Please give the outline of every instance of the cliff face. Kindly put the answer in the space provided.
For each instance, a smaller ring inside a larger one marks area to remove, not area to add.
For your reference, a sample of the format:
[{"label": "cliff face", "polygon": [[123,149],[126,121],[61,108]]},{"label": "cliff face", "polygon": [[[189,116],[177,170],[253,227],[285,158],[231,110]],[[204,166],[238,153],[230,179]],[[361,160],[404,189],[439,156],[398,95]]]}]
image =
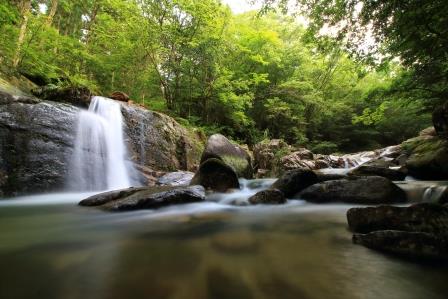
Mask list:
[{"label": "cliff face", "polygon": [[[68,168],[76,132],[77,114],[80,108],[63,102],[42,101],[38,99],[20,95],[15,96],[0,91],[0,195],[11,195],[62,190],[68,177]],[[123,103],[122,110],[126,126],[126,138],[132,162],[154,170],[192,170],[196,168],[199,161],[202,148],[200,140],[170,117],[135,106]]]}]

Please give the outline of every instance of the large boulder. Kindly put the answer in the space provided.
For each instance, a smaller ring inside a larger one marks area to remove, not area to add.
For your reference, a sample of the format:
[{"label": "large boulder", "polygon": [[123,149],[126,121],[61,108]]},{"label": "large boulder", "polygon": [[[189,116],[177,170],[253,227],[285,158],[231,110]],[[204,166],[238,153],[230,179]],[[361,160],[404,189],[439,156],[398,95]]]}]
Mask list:
[{"label": "large boulder", "polygon": [[[58,102],[46,101],[19,94],[12,94],[0,91],[0,192],[5,196],[63,190],[66,184],[70,162],[75,140],[78,115],[80,108],[68,103],[61,103],[69,99],[56,99]],[[202,141],[197,134],[181,126],[171,117],[129,104],[121,103],[125,126],[125,138],[133,162],[138,165],[139,172],[153,178],[154,184],[161,171],[190,170],[195,171],[198,166],[203,147]]]},{"label": "large boulder", "polygon": [[183,204],[187,203],[200,202],[205,200],[205,189],[201,186],[174,187],[170,186],[154,186],[150,187],[132,188],[108,192],[95,195],[81,201],[78,205],[85,206],[94,206],[109,211],[126,211],[144,209],[154,209],[177,204]]},{"label": "large boulder", "polygon": [[395,254],[399,256],[418,259],[426,258],[435,259],[442,259],[446,260],[448,257],[448,207],[436,204],[423,203],[410,206],[411,207],[398,207],[386,206],[350,209],[347,213],[347,217],[349,226],[352,231],[356,232],[353,237],[353,242],[370,248]]},{"label": "large boulder", "polygon": [[225,192],[230,189],[238,189],[240,185],[239,184],[238,177],[234,169],[219,159],[214,158],[210,158],[201,164],[198,170],[194,176],[191,181],[191,185],[200,185],[208,189],[219,192]]},{"label": "large boulder", "polygon": [[207,141],[204,151],[201,158],[201,164],[209,159],[213,158],[222,160],[226,164],[233,168],[236,173],[239,177],[243,177],[249,179],[253,177],[253,170],[250,156],[243,148],[238,145],[232,143],[224,136],[220,134],[211,135]]},{"label": "large boulder", "polygon": [[423,259],[430,260],[448,260],[448,236],[444,235],[440,235],[418,232],[410,232],[402,231],[387,230],[383,231],[377,231],[366,234],[353,234],[353,242],[356,244],[362,245],[369,248],[378,250],[419,261]]},{"label": "large boulder", "polygon": [[274,182],[272,186],[273,189],[277,189],[283,192],[286,197],[289,198],[295,195],[299,192],[308,187],[318,182],[318,177],[313,171],[305,169],[296,169],[298,170],[287,171],[284,175]]},{"label": "large boulder", "polygon": [[73,148],[78,108],[70,104],[41,101],[27,97],[19,97],[4,93],[0,93],[0,172],[3,177],[0,181],[0,189],[5,196],[17,195],[27,193],[57,191],[64,187],[69,165],[70,158]]},{"label": "large boulder", "polygon": [[420,136],[415,138],[408,140],[403,143],[403,147],[407,153],[408,157],[405,165],[408,170],[410,175],[416,178],[423,179],[432,179],[439,180],[448,179],[448,140],[437,137],[425,136]]},{"label": "large boulder", "polygon": [[361,165],[352,170],[348,173],[349,175],[362,176],[379,176],[387,178],[394,181],[401,181],[405,179],[406,175],[407,175],[405,171],[401,169],[393,169],[386,167],[381,167],[366,165]]},{"label": "large boulder", "polygon": [[358,233],[366,233],[381,230],[396,230],[414,232],[441,233],[448,232],[448,208],[437,204],[422,203],[413,205],[409,207],[402,207],[386,206],[359,208],[353,208],[348,210],[347,215],[348,224],[351,230]]},{"label": "large boulder", "polygon": [[172,118],[164,114],[148,110],[138,106],[130,104],[122,103],[122,108],[123,118],[126,125],[125,131],[130,153],[133,161],[139,164],[155,170],[171,172],[181,170],[195,171],[198,167],[203,147],[203,142],[197,132],[187,129],[179,124]]},{"label": "large boulder", "polygon": [[368,177],[352,177],[347,179],[328,181],[312,185],[301,192],[299,197],[308,201],[317,203],[340,202],[362,204],[403,203],[401,202],[406,202],[406,195],[403,190],[387,179],[379,176],[372,176]]},{"label": "large boulder", "polygon": [[259,192],[252,196],[248,199],[249,203],[254,204],[282,204],[286,202],[286,200],[285,196],[283,192],[277,189],[268,189]]}]

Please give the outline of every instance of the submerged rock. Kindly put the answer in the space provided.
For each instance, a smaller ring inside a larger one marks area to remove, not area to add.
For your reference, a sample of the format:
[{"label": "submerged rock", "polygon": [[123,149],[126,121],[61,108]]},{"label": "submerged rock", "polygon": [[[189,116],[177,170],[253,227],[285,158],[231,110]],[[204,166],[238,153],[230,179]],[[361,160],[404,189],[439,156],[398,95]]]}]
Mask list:
[{"label": "submerged rock", "polygon": [[443,259],[448,260],[448,236],[431,234],[422,232],[410,232],[404,231],[384,230],[382,231],[377,231],[366,234],[353,234],[353,243],[365,246],[369,248],[399,255],[404,257],[416,259]]},{"label": "submerged rock", "polygon": [[252,204],[282,204],[286,202],[286,200],[285,196],[282,191],[281,191],[277,189],[268,189],[259,192],[249,198],[248,201]]},{"label": "submerged rock", "polygon": [[176,172],[171,172],[166,174],[162,176],[158,179],[156,184],[158,185],[165,186],[188,186],[193,178],[194,174],[193,172],[185,171],[178,171]]},{"label": "submerged rock", "polygon": [[318,182],[318,178],[316,174],[311,170],[301,169],[289,171],[277,180],[272,186],[273,189],[277,189],[283,192],[283,193],[288,199],[304,189]]},{"label": "submerged rock", "polygon": [[230,189],[238,189],[240,185],[239,184],[238,177],[236,173],[233,168],[229,166],[221,160],[215,158],[211,158],[202,163],[194,176],[191,181],[191,185],[200,185],[206,188],[219,192],[225,192]]},{"label": "submerged rock", "polygon": [[109,211],[125,211],[143,209],[155,209],[171,205],[198,202],[205,200],[205,189],[201,186],[175,187],[169,186],[157,186],[153,187],[148,187],[132,188],[108,192],[95,195],[81,201],[78,205],[85,206],[94,206]]},{"label": "submerged rock", "polygon": [[448,232],[448,208],[437,204],[423,203],[413,205],[409,207],[382,206],[377,207],[355,208],[349,209],[347,213],[347,217],[349,228],[353,231],[359,233],[367,233],[380,230],[396,230],[414,232],[441,233]]},{"label": "submerged rock", "polygon": [[347,218],[350,229],[356,233],[353,237],[353,242],[374,249],[396,254],[400,256],[414,258],[448,259],[448,207],[437,204],[422,203],[406,207],[381,206],[377,207],[359,208],[352,208],[347,213]]},{"label": "submerged rock", "polygon": [[220,134],[215,134],[210,136],[207,142],[203,154],[202,152],[201,163],[203,163],[211,158],[222,160],[224,163],[233,168],[238,177],[243,177],[249,179],[253,177],[253,170],[250,156],[243,148],[238,145],[232,143],[224,136]]},{"label": "submerged rock", "polygon": [[403,190],[387,179],[379,176],[371,176],[369,177],[352,177],[347,179],[328,181],[312,185],[301,192],[299,196],[301,198],[314,203],[341,202],[363,204],[399,203],[406,201],[406,195]]}]

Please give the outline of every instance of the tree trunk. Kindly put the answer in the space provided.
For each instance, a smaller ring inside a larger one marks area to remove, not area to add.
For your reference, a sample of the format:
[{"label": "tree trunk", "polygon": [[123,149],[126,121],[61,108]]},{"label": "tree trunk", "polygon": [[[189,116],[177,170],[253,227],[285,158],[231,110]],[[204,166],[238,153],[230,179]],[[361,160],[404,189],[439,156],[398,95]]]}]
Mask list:
[{"label": "tree trunk", "polygon": [[48,14],[46,22],[46,26],[51,26],[52,22],[57,10],[58,4],[58,0],[52,0],[52,3],[51,8]]},{"label": "tree trunk", "polygon": [[13,60],[13,67],[16,68],[18,67],[20,61],[22,45],[23,45],[25,39],[28,21],[31,10],[31,0],[27,0],[23,2],[22,3],[21,8],[22,20],[20,28],[16,51]]}]

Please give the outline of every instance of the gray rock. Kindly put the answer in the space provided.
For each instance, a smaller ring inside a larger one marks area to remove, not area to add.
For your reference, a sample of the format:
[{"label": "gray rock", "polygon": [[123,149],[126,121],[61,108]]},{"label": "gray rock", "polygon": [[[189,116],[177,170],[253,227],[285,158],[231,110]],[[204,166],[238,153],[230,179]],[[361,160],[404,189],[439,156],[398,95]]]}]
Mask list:
[{"label": "gray rock", "polygon": [[208,138],[203,154],[202,152],[201,163],[203,163],[209,159],[213,158],[221,160],[234,169],[238,177],[243,177],[249,179],[253,177],[253,170],[250,155],[241,147],[237,145],[232,143],[224,136],[220,134],[214,134]]},{"label": "gray rock", "polygon": [[76,115],[79,109],[71,105],[62,103],[29,101],[29,98],[13,97],[13,101],[5,100],[4,96],[0,96],[0,117],[0,173],[3,173],[4,178],[0,183],[0,188],[6,196],[24,193],[56,191],[64,187],[68,169],[69,159],[72,152],[74,137],[74,130],[76,122]]},{"label": "gray rock", "polygon": [[288,171],[281,177],[277,181],[276,180],[272,186],[273,189],[277,189],[283,192],[286,197],[289,198],[293,196],[304,189],[318,182],[317,175],[313,171],[304,169],[298,169],[296,170]]},{"label": "gray rock", "polygon": [[191,185],[200,185],[208,189],[219,192],[225,192],[230,189],[239,189],[240,186],[237,175],[232,167],[229,166],[221,160],[215,158],[211,158],[202,163],[191,181]]},{"label": "gray rock", "polygon": [[172,171],[183,170],[194,171],[198,168],[203,146],[203,144],[198,134],[188,130],[180,125],[172,118],[163,114],[145,109],[136,105],[121,103],[124,120],[126,124],[125,134],[131,155],[133,161],[148,168],[160,171]]},{"label": "gray rock", "polygon": [[156,184],[158,185],[165,186],[188,186],[193,178],[194,174],[193,172],[183,171],[179,171],[175,172],[167,173],[158,179]]},{"label": "gray rock", "polygon": [[[70,159],[73,148],[76,133],[77,113],[81,110],[74,105],[58,102],[44,101],[31,97],[20,95],[13,95],[0,91],[0,192],[7,196],[28,193],[44,192],[61,190],[65,187]],[[126,129],[125,135],[132,160],[144,169],[151,169],[155,171],[196,170],[202,151],[202,145],[198,136],[179,125],[174,119],[165,115],[147,110],[135,105],[121,103]],[[63,102],[67,99],[57,99]]]},{"label": "gray rock", "polygon": [[385,167],[381,167],[366,165],[361,165],[352,170],[348,173],[349,175],[362,176],[379,176],[387,178],[394,181],[401,181],[405,179],[406,175],[407,175],[405,171],[396,169],[392,169]]},{"label": "gray rock", "polygon": [[249,198],[248,201],[252,204],[282,204],[286,202],[286,199],[282,191],[281,191],[277,189],[268,189],[259,192]]},{"label": "gray rock", "polygon": [[353,231],[359,233],[367,233],[380,230],[396,230],[412,232],[443,233],[448,231],[448,208],[438,204],[423,203],[405,207],[383,206],[376,207],[356,208],[349,209],[347,213],[347,217],[349,228]]},{"label": "gray rock", "polygon": [[353,234],[353,242],[367,247],[373,249],[395,254],[404,257],[421,260],[422,259],[439,259],[448,260],[448,236],[431,234],[422,232],[410,232],[402,231],[386,230],[384,231],[377,231],[366,234]]},{"label": "gray rock", "polygon": [[404,191],[387,179],[382,177],[374,176],[368,177],[352,177],[347,179],[328,181],[316,184],[309,187],[302,191],[299,197],[308,201],[317,203],[340,202],[363,204],[399,203],[406,202],[406,195]]},{"label": "gray rock", "polygon": [[201,186],[176,187],[168,186],[155,186],[150,187],[132,188],[109,192],[98,194],[88,198],[80,202],[79,205],[84,206],[94,206],[109,211],[126,211],[144,209],[154,209],[172,205],[205,201],[205,189]]}]

